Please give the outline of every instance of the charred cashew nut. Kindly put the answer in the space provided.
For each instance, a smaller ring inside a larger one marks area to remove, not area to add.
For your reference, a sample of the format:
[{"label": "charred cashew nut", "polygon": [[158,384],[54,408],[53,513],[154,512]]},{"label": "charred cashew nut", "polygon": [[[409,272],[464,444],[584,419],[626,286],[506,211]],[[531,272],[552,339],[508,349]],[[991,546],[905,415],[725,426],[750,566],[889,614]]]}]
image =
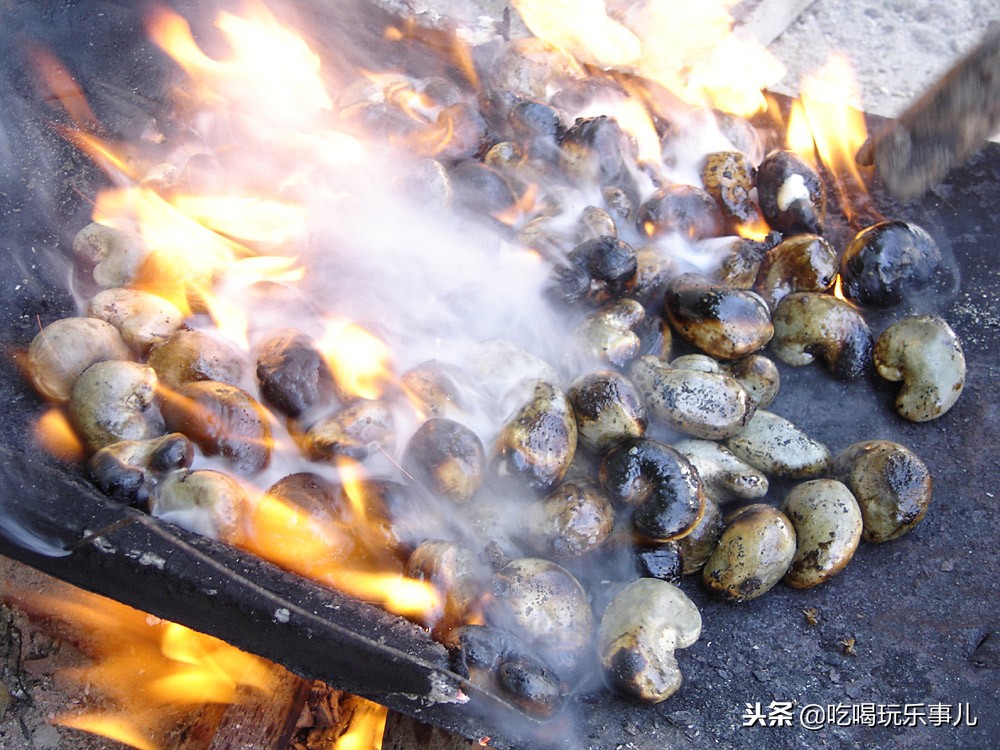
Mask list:
[{"label": "charred cashew nut", "polygon": [[862,315],[849,304],[827,294],[802,292],[789,295],[780,302],[773,316],[774,336],[771,341],[771,347],[777,357],[788,364],[796,366],[810,364],[817,356],[821,356],[832,374],[839,379],[846,380],[854,379],[863,373],[870,363],[872,355],[872,336]]},{"label": "charred cashew nut", "polygon": [[955,404],[964,387],[966,365],[961,345],[956,334],[944,320],[935,316],[907,317],[893,324],[881,334],[875,347],[875,363],[878,373],[886,380],[904,382],[895,403],[899,415],[913,422],[929,421],[943,415]]},{"label": "charred cashew nut", "polygon": [[600,476],[602,486],[614,501],[636,508],[632,523],[640,533],[654,540],[665,541],[682,538],[694,528],[704,513],[705,498],[699,478],[689,461],[675,449],[651,439],[630,439],[619,444],[606,456],[601,465]]},{"label": "charred cashew nut", "polygon": [[702,623],[700,614],[694,603],[676,585],[653,578],[641,578],[627,586],[614,598],[605,611],[598,632],[598,651],[603,667],[617,689],[651,703],[658,703],[669,697],[681,686],[681,675],[674,654],[675,649],[688,647],[699,639]]},{"label": "charred cashew nut", "polygon": [[113,498],[128,503],[143,503],[149,498],[150,490],[162,476],[171,471],[190,467],[193,459],[193,445],[187,437],[179,433],[172,433],[161,437],[140,441],[120,441],[104,447],[92,456],[89,463],[89,469],[94,482],[104,493]]},{"label": "charred cashew nut", "polygon": [[91,318],[65,318],[51,323],[36,335],[28,350],[27,368],[33,384],[38,392],[46,398],[63,403],[69,401],[74,384],[79,376],[93,364],[107,360],[127,360],[131,354],[117,329],[104,321]]},{"label": "charred cashew nut", "polygon": [[162,416],[153,402],[157,384],[156,372],[150,367],[124,361],[106,361],[94,364],[79,377],[73,388],[69,406],[70,419],[85,444],[94,451],[121,440],[143,440],[159,436],[165,431]]}]

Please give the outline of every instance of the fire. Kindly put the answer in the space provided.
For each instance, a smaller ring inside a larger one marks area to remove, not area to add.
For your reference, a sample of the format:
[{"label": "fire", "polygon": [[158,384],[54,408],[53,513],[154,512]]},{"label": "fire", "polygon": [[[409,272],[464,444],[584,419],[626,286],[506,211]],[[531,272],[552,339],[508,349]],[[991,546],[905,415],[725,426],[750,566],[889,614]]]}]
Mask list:
[{"label": "fire", "polygon": [[854,197],[867,195],[867,188],[854,157],[867,139],[867,130],[863,114],[860,110],[861,97],[850,63],[844,55],[833,54],[824,67],[814,74],[803,78],[800,87],[801,92],[800,101],[794,106],[789,120],[787,141],[790,148],[815,163],[814,153],[818,154],[820,160],[833,177],[845,212],[850,220],[854,220]]},{"label": "fire", "polygon": [[586,3],[539,0],[517,0],[514,4],[529,28],[538,37],[567,50],[583,62],[632,73],[661,84],[690,105],[714,107],[741,115],[749,115],[766,108],[761,89],[783,77],[784,67],[763,46],[753,40],[742,39],[732,34],[733,20],[729,11],[735,0],[707,0],[698,4],[680,0],[647,0],[625,6],[615,2],[610,13],[604,0],[590,0]]},{"label": "fire", "polygon": [[68,679],[90,686],[113,709],[57,716],[53,722],[113,739],[140,750],[156,750],[167,747],[166,733],[186,706],[210,703],[232,703],[239,700],[239,692],[249,690],[270,694],[274,689],[272,666],[261,658],[243,652],[219,640],[106,599],[61,585],[57,597],[23,593],[15,596],[27,611],[70,622],[84,629],[82,649],[94,663],[64,672]]},{"label": "fire", "polygon": [[359,324],[331,318],[327,322],[325,333],[317,342],[319,350],[323,353],[340,388],[352,395],[369,400],[377,399],[384,394],[388,386],[396,381],[391,369],[391,352],[383,342]]},{"label": "fire", "polygon": [[35,427],[38,444],[48,453],[63,461],[70,462],[83,460],[85,453],[84,446],[77,436],[63,409],[56,407],[50,407],[38,420]]},{"label": "fire", "polygon": [[387,711],[385,707],[367,700],[357,698],[355,702],[355,707],[350,719],[350,724],[347,730],[334,744],[333,750],[377,750],[382,747]]}]

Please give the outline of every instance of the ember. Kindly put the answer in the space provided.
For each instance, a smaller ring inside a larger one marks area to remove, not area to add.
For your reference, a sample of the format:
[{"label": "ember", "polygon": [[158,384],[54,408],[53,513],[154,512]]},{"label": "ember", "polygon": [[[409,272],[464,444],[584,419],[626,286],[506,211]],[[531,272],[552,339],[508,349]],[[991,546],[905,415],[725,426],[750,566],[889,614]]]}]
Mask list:
[{"label": "ember", "polygon": [[[537,38],[495,50],[463,50],[458,66],[473,63],[476,74],[445,81],[405,59],[402,71],[356,69],[356,81],[334,80],[306,42],[261,5],[217,19],[232,55],[207,57],[183,19],[164,9],[152,14],[151,34],[188,75],[172,114],[186,134],[163,133],[157,144],[116,144],[94,135],[92,118],[73,103],[67,138],[105,166],[115,185],[97,195],[93,225],[82,230],[74,246],[80,308],[118,332],[81,363],[56,348],[58,330],[84,318],[51,322],[37,336],[29,375],[41,394],[63,404],[83,448],[61,433],[61,406],[45,418],[46,443],[62,459],[87,450],[93,479],[108,493],[177,525],[237,545],[290,570],[424,624],[451,650],[458,675],[547,720],[600,664],[610,685],[654,703],[676,692],[691,636],[675,610],[695,605],[664,582],[651,615],[624,606],[642,570],[656,578],[657,553],[678,551],[679,567],[728,599],[749,601],[784,580],[794,587],[819,586],[846,566],[858,544],[855,531],[827,570],[810,578],[798,565],[816,531],[799,508],[826,502],[799,483],[793,513],[759,501],[769,490],[827,474],[872,543],[897,538],[922,520],[930,500],[930,477],[917,455],[891,443],[927,485],[914,499],[857,445],[837,456],[800,426],[768,410],[778,378],[747,363],[767,346],[787,365],[806,365],[820,355],[836,377],[849,380],[873,371],[873,340],[861,307],[876,304],[852,282],[890,251],[854,269],[827,238],[827,177],[838,177],[836,205],[853,224],[867,177],[836,152],[816,123],[832,119],[811,97],[789,117],[786,151],[731,112],[753,113],[764,99],[740,95],[739,106],[714,94],[717,46],[701,68],[645,57],[644,16],[615,16],[593,2],[576,20],[597,22],[602,46],[592,45],[590,25],[561,30],[552,47],[539,3],[517,4]],[[934,389],[935,408],[899,408],[912,422],[942,415],[955,403],[965,381],[962,348],[944,322],[939,345],[956,373]],[[940,268],[929,260],[925,274],[901,291],[880,289],[890,309],[935,280]],[[911,222],[905,228],[923,258],[941,257],[931,236]],[[59,392],[50,387],[46,362],[58,363]],[[879,373],[895,379],[887,342]],[[636,660],[662,661],[661,672],[646,674]],[[724,517],[720,504],[755,501]],[[665,636],[646,640],[646,618]],[[589,379],[600,383],[600,394],[581,394]],[[396,29],[388,42],[418,42]],[[935,366],[906,360],[909,372]]]}]

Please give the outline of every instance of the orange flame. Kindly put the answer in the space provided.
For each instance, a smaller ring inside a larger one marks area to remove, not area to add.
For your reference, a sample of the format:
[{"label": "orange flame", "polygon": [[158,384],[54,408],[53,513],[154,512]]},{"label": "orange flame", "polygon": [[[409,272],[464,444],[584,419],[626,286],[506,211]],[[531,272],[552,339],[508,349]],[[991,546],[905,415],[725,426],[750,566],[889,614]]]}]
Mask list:
[{"label": "orange flame", "polygon": [[536,36],[571,53],[584,63],[633,73],[663,85],[690,105],[711,106],[741,115],[750,115],[765,107],[761,89],[783,77],[785,67],[755,40],[739,38],[732,33],[733,20],[729,12],[734,0],[706,0],[697,4],[681,0],[646,0],[610,14],[604,0],[588,0],[582,3],[574,0],[515,0],[514,4],[528,27]]},{"label": "orange flame", "polygon": [[83,649],[93,660],[93,664],[62,672],[69,679],[92,687],[112,709],[56,717],[54,723],[104,736],[142,750],[158,750],[180,707],[194,704],[235,702],[240,690],[254,690],[270,694],[275,689],[270,664],[214,638],[146,614],[110,600],[60,585],[57,595],[15,594],[27,611],[67,621],[85,630]]},{"label": "orange flame", "polygon": [[388,711],[385,707],[364,699],[357,698],[347,731],[339,737],[333,746],[332,750],[379,750],[382,746],[386,720]]},{"label": "orange flame", "polygon": [[384,343],[359,324],[336,319],[328,319],[324,334],[317,343],[318,350],[324,355],[339,386],[347,394],[370,400],[378,399],[396,379],[391,370],[391,353]]},{"label": "orange flame", "polygon": [[83,444],[77,436],[63,409],[56,407],[50,407],[38,420],[35,427],[37,443],[49,454],[63,461],[70,462],[82,461],[86,454]]},{"label": "orange flame", "polygon": [[833,54],[822,69],[813,75],[804,77],[801,83],[801,106],[793,108],[787,139],[790,147],[814,163],[813,148],[820,160],[834,178],[836,188],[841,198],[841,204],[849,220],[854,220],[851,196],[867,195],[867,189],[854,156],[867,139],[867,130],[863,114],[859,109],[861,97],[849,60],[843,55]]}]

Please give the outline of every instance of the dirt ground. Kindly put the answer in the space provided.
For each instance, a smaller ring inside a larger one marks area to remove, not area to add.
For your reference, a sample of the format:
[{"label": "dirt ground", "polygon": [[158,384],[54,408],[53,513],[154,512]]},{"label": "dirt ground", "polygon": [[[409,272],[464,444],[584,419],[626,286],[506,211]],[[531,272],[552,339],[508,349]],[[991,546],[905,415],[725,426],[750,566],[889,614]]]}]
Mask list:
[{"label": "dirt ground", "polygon": [[[852,60],[861,84],[864,109],[883,116],[894,116],[956,59],[975,45],[988,22],[1000,22],[1000,5],[993,0],[959,0],[912,3],[901,0],[816,0],[769,48],[787,66],[787,74],[774,88],[781,93],[794,94],[801,74],[818,68],[832,51],[841,50]],[[56,715],[92,700],[78,686],[58,676],[62,670],[81,664],[82,654],[67,640],[53,637],[43,623],[32,622],[18,609],[0,606],[0,750],[120,750],[123,745],[50,724]],[[407,4],[419,10],[449,10],[475,24],[484,12],[497,14],[504,4],[485,0],[449,0],[442,2],[415,0]],[[0,593],[7,594],[11,587],[27,589],[44,585],[44,577],[0,557]]]}]

